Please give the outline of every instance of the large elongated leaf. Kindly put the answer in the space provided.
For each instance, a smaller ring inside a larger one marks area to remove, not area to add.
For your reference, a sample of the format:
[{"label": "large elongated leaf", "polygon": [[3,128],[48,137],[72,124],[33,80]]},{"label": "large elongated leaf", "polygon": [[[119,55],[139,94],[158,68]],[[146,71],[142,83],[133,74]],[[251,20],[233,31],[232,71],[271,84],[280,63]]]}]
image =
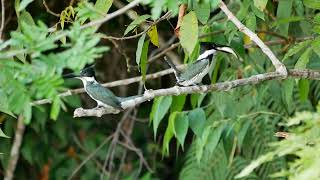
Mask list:
[{"label": "large elongated leaf", "polygon": [[288,51],[285,55],[283,59],[283,61],[292,56],[296,54],[303,49],[308,46],[311,42],[311,40],[306,40],[308,41],[304,41],[297,44]]},{"label": "large elongated leaf", "polygon": [[172,102],[172,97],[170,96],[163,96],[155,98],[150,115],[150,121],[153,122],[154,137],[156,137],[158,127],[161,121],[164,117],[165,115],[168,111]]},{"label": "large elongated leaf", "polygon": [[[282,0],[280,1],[279,2],[277,12],[277,18],[280,18],[284,19],[289,18],[290,20],[292,8],[292,0]],[[280,31],[280,33],[286,36],[288,35],[289,22],[285,24],[280,24],[278,27]]]},{"label": "large elongated leaf", "polygon": [[142,52],[145,39],[146,35],[147,34],[143,34],[139,39],[136,52],[136,62],[138,66],[139,70],[140,68],[140,63]]},{"label": "large elongated leaf", "polygon": [[142,79],[144,82],[146,78],[147,66],[148,51],[149,43],[151,41],[147,40],[149,41],[145,41],[143,47],[141,55],[141,63],[140,61],[141,65],[140,63],[142,78]]},{"label": "large elongated leaf", "polygon": [[309,80],[305,79],[300,79],[299,82],[299,90],[300,100],[302,101],[306,101],[308,98],[309,91],[310,87],[310,83]]},{"label": "large elongated leaf", "polygon": [[180,29],[180,41],[182,46],[187,52],[190,56],[195,47],[198,39],[198,23],[197,19],[196,14],[193,10],[183,17],[183,18]]},{"label": "large elongated leaf", "polygon": [[182,147],[182,150],[184,147],[184,143],[186,135],[187,135],[189,123],[188,116],[187,117],[186,113],[182,112],[177,114],[174,120],[174,131],[175,135]]},{"label": "large elongated leaf", "polygon": [[169,153],[169,144],[171,140],[175,133],[174,132],[174,118],[175,120],[177,113],[178,115],[178,112],[174,112],[170,114],[168,124],[164,137],[163,142],[162,153],[168,155]]},{"label": "large elongated leaf", "polygon": [[210,14],[210,3],[209,1],[205,1],[199,4],[195,1],[193,1],[197,4],[196,5],[195,11],[198,19],[202,24],[206,24],[209,18]]},{"label": "large elongated leaf", "polygon": [[188,117],[189,121],[189,125],[192,131],[193,131],[195,135],[199,137],[201,136],[204,129],[204,127],[206,119],[205,113],[203,109],[199,108],[198,108],[189,112]]},{"label": "large elongated leaf", "polygon": [[308,48],[301,56],[298,60],[295,65],[295,69],[305,69],[307,64],[308,64],[310,56],[311,56],[312,49],[310,48]]},{"label": "large elongated leaf", "polygon": [[183,109],[185,103],[186,97],[186,95],[181,95],[177,96],[173,96],[173,99],[172,104],[170,108],[170,110],[171,112],[180,111]]}]

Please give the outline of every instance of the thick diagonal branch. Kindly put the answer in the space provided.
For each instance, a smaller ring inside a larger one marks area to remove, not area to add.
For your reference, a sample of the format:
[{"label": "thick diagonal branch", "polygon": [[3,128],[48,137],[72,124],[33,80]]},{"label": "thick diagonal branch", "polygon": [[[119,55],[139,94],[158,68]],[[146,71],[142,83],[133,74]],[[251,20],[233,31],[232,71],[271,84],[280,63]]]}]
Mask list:
[{"label": "thick diagonal branch", "polygon": [[[268,73],[254,75],[246,78],[223,82],[210,85],[195,86],[185,87],[180,87],[176,86],[171,88],[155,90],[150,90],[145,92],[143,96],[130,100],[123,102],[122,105],[123,109],[131,108],[146,101],[152,100],[156,97],[161,96],[167,96],[184,94],[203,93],[215,91],[228,91],[235,88],[244,86],[249,85],[253,85],[261,83],[265,81],[277,79],[282,79],[283,75],[277,72],[272,72]],[[85,109],[79,108],[74,111],[74,117],[91,116],[95,116],[100,117],[104,114],[113,113],[119,113],[114,111],[114,109],[110,108],[105,108]],[[289,77],[298,78],[315,79],[320,80],[320,71],[316,71],[310,70],[304,69],[306,70],[290,70],[288,76]]]},{"label": "thick diagonal branch", "polygon": [[281,63],[277,57],[274,54],[269,47],[265,45],[263,41],[253,32],[239,21],[235,16],[227,7],[224,3],[224,2],[220,0],[219,6],[221,10],[225,13],[229,20],[233,22],[238,29],[249,37],[254,42],[260,47],[263,53],[267,55],[276,69],[276,71],[282,75],[284,77],[288,75],[287,69],[286,68],[283,63]]},{"label": "thick diagonal branch", "polygon": [[20,115],[17,121],[17,128],[15,132],[15,135],[12,147],[11,146],[10,158],[7,167],[5,175],[4,180],[12,180],[14,176],[14,172],[16,168],[17,163],[19,158],[20,149],[21,143],[22,145],[23,135],[25,130],[25,126],[24,121],[22,115]]}]

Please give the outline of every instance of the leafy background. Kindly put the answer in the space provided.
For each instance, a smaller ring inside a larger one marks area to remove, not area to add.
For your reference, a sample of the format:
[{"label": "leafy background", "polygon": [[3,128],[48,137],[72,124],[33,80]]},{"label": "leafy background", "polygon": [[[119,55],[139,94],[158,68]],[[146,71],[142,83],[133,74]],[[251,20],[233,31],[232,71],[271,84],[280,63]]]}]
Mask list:
[{"label": "leafy background", "polygon": [[[97,72],[99,82],[107,82],[156,72],[169,67],[160,58],[152,63],[146,61],[161,47],[160,38],[165,39],[171,44],[176,41],[181,45],[175,52],[176,61],[183,63],[193,62],[199,54],[199,42],[212,42],[231,45],[244,60],[242,64],[223,54],[218,55],[207,83],[221,82],[274,70],[272,65],[264,54],[254,46],[248,37],[239,32],[236,28],[217,7],[218,1],[201,0],[197,1],[145,0],[139,7],[133,8],[137,16],[133,21],[124,14],[100,26],[81,29],[81,25],[100,18],[109,11],[115,11],[122,2],[109,0],[85,1],[51,1],[45,2],[52,12],[56,12],[56,17],[48,12],[41,0],[17,0],[5,3],[6,16],[5,29],[0,46],[0,111],[1,129],[0,133],[1,167],[0,175],[4,176],[8,161],[18,117],[23,119],[26,126],[20,156],[15,174],[15,179],[65,179],[94,151],[115,131],[122,115],[107,115],[100,118],[72,118],[73,110],[78,107],[94,107],[95,103],[84,94],[62,97],[57,96],[60,92],[82,86],[79,81],[62,79],[62,75],[72,71],[78,72],[87,64],[96,63]],[[320,85],[318,81],[286,79],[279,81],[273,81],[253,86],[247,86],[226,92],[160,97],[138,106],[135,117],[129,117],[123,127],[123,131],[132,131],[130,136],[135,145],[142,151],[144,157],[154,171],[149,171],[144,167],[140,173],[139,160],[135,152],[129,151],[123,146],[117,145],[112,163],[113,169],[110,173],[110,179],[132,179],[137,176],[142,179],[233,179],[240,176],[249,179],[314,179],[319,179],[319,127],[318,103],[320,96]],[[289,68],[304,69],[318,69],[320,65],[319,61],[320,43],[320,3],[316,0],[283,0],[279,1],[257,0],[235,0],[226,2],[231,11],[235,13],[238,19],[258,35]],[[105,157],[111,145],[109,141],[82,168],[74,177],[80,179],[98,179],[103,171]],[[175,78],[171,75],[144,82],[147,88],[156,89],[174,86]],[[117,95],[122,96],[137,94],[139,84],[111,88]],[[188,9],[180,25],[179,39],[173,38],[180,4],[188,4]],[[292,138],[282,140],[273,135],[279,131],[292,132]],[[120,37],[133,35],[144,32],[137,38],[121,41],[113,40],[110,36]],[[52,99],[51,104],[33,106],[31,102],[45,98]],[[171,19],[155,23],[168,10],[172,13]],[[146,24],[149,28],[145,33],[141,27]],[[135,122],[133,128],[129,128],[129,122]],[[126,152],[124,161],[120,160]]]}]

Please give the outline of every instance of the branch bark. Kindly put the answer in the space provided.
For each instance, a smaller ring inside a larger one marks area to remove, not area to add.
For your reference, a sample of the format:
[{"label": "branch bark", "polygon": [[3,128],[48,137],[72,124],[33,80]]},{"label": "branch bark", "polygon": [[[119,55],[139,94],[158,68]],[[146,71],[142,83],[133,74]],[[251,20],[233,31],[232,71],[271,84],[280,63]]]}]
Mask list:
[{"label": "branch bark", "polygon": [[12,180],[14,175],[14,170],[15,172],[16,166],[19,158],[19,154],[21,143],[22,145],[23,136],[25,129],[24,120],[22,116],[20,115],[17,121],[17,128],[15,132],[15,136],[11,150],[10,155],[10,156],[4,179],[5,180]]},{"label": "branch bark", "polygon": [[239,21],[235,16],[227,7],[224,3],[224,2],[220,0],[219,6],[221,10],[225,13],[229,20],[233,22],[238,29],[249,37],[250,37],[250,39],[258,45],[264,54],[266,54],[271,61],[274,66],[276,70],[276,72],[280,73],[282,76],[286,77],[288,74],[287,70],[283,63],[281,63],[277,57],[274,54],[269,47],[265,45],[263,41],[253,32]]},{"label": "branch bark", "polygon": [[[184,94],[203,93],[214,91],[229,91],[232,89],[248,85],[253,85],[261,83],[265,81],[277,79],[283,79],[283,75],[277,72],[271,72],[267,73],[261,74],[251,76],[247,78],[240,79],[218,83],[210,85],[195,86],[183,87],[175,86],[167,89],[151,90],[145,91],[144,95],[141,97],[126,101],[121,104],[124,109],[131,108],[144,102],[149,101],[159,96],[167,96]],[[74,111],[74,117],[91,116],[95,116],[99,117],[106,112],[110,112],[115,113],[114,109],[110,108],[103,108],[85,109],[79,108]],[[299,78],[311,79],[315,79],[320,80],[320,71],[315,71],[306,69],[304,70],[293,70],[295,69],[289,71],[288,77]]]},{"label": "branch bark", "polygon": [[0,34],[0,40],[2,40],[2,34],[4,29],[5,19],[5,5],[4,1],[6,0],[1,0],[1,19]]}]

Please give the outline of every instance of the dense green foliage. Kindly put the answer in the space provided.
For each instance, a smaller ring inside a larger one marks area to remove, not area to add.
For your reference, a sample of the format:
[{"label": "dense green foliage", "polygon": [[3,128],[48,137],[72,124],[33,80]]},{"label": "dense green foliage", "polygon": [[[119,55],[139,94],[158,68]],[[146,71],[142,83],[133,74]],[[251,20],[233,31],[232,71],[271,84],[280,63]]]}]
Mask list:
[{"label": "dense green foliage", "polygon": [[[172,25],[176,25],[180,4],[187,4],[187,11],[180,24],[179,39],[180,47],[174,51],[181,63],[191,63],[199,56],[200,42],[211,42],[228,45],[235,49],[244,62],[237,62],[230,56],[219,53],[205,83],[217,83],[275,70],[266,55],[253,45],[250,39],[238,30],[219,9],[217,0],[143,0],[140,6],[133,9],[137,16],[132,21],[124,14],[101,25],[83,28],[85,24],[104,17],[107,12],[117,11],[119,1],[105,0],[90,1],[82,0],[64,3],[54,0],[46,3],[52,10],[59,13],[59,17],[51,16],[42,4],[42,0],[15,0],[15,2],[6,2],[6,26],[0,46],[0,118],[1,126],[0,133],[1,175],[3,176],[9,159],[18,117],[23,119],[26,127],[21,148],[21,154],[15,173],[16,179],[67,179],[91,153],[99,149],[75,176],[81,179],[98,179],[102,173],[109,174],[111,179],[132,179],[136,177],[143,179],[233,179],[240,176],[249,179],[319,179],[319,115],[320,83],[314,80],[292,79],[268,81],[254,86],[247,86],[224,92],[158,97],[151,102],[142,103],[125,121],[120,120],[125,113],[117,115],[106,115],[101,118],[72,118],[73,110],[78,107],[95,107],[90,98],[80,95],[62,97],[58,94],[81,86],[79,81],[63,79],[62,74],[73,71],[77,72],[88,64],[96,63],[97,74],[100,82],[112,81],[142,75],[146,88],[157,89],[171,86],[176,83],[173,75],[145,81],[146,74],[156,72],[168,67],[161,58],[151,64],[148,60],[163,48],[163,39],[169,39],[175,35]],[[319,69],[320,43],[320,2],[316,0],[281,0],[277,1],[265,0],[235,0],[226,2],[229,9],[236,14],[237,18],[269,45],[278,58],[290,69]],[[140,173],[139,154],[135,149],[127,148],[124,144],[130,144],[126,137],[119,138],[120,143],[114,145],[105,139],[116,131],[118,121],[124,122],[121,128],[141,151],[145,159],[155,172],[150,172],[144,167]],[[136,85],[111,89],[118,95],[127,96],[138,92]],[[110,35],[119,37],[134,35],[146,31],[136,38],[120,41],[111,40]],[[104,161],[110,150],[115,148],[113,161],[106,166]],[[274,136],[277,131],[291,132],[288,139],[281,139]],[[171,19],[155,23],[164,13],[171,11]],[[35,105],[31,102],[43,99],[51,99],[51,104]],[[147,30],[142,29],[142,25],[149,26]]]}]

